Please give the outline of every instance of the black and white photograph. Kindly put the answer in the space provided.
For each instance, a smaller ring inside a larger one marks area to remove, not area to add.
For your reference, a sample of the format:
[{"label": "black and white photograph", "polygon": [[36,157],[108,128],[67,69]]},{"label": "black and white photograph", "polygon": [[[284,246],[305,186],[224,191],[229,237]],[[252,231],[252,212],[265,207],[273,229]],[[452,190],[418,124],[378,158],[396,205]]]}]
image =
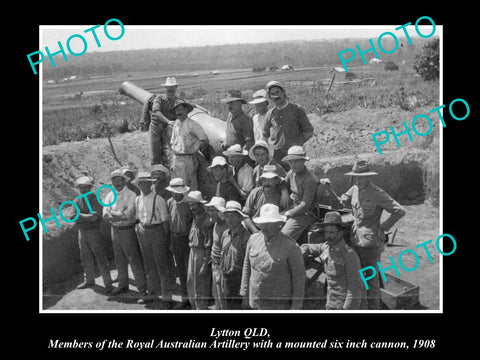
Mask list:
[{"label": "black and white photograph", "polygon": [[84,28],[41,27],[42,42],[46,46],[63,37],[71,58],[62,63],[62,53],[42,61],[42,210],[45,215],[52,209],[67,222],[45,221],[47,233],[42,234],[42,311],[246,311],[441,311],[440,272],[442,255],[434,245],[439,234],[441,122],[433,116],[417,117],[441,106],[442,28],[427,17],[396,31],[396,26],[208,27],[128,27],[113,19],[98,36],[106,50],[111,37],[122,50],[89,52],[71,57],[94,45]]},{"label": "black and white photograph", "polygon": [[47,13],[43,7],[25,15],[21,31],[14,32],[5,56],[12,68],[6,71],[4,109],[11,108],[14,116],[4,117],[5,153],[3,167],[14,197],[5,203],[8,234],[4,241],[16,249],[6,252],[16,265],[5,267],[8,285],[4,295],[14,314],[4,348],[50,357],[75,355],[107,358],[117,356],[194,356],[205,357],[293,355],[340,358],[356,356],[440,356],[452,350],[462,352],[475,347],[474,333],[464,325],[474,318],[478,245],[476,239],[476,104],[472,89],[476,84],[474,24],[470,20],[468,7],[441,8],[407,4],[333,4],[224,4],[213,13],[214,4],[129,4],[102,9],[98,7]]}]

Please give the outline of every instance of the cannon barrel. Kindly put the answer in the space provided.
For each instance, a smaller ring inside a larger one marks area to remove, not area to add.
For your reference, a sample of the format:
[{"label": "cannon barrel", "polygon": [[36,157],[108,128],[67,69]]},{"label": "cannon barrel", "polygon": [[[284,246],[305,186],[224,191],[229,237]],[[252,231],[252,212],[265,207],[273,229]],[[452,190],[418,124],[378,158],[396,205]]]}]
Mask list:
[{"label": "cannon barrel", "polygon": [[[197,122],[203,129],[207,135],[210,143],[215,153],[222,153],[221,142],[225,142],[226,127],[226,123],[219,119],[213,117],[202,108],[194,108],[193,111],[188,114],[189,118]],[[153,94],[135,85],[131,81],[124,81],[121,85],[119,89],[120,94],[128,96],[143,105]]]}]

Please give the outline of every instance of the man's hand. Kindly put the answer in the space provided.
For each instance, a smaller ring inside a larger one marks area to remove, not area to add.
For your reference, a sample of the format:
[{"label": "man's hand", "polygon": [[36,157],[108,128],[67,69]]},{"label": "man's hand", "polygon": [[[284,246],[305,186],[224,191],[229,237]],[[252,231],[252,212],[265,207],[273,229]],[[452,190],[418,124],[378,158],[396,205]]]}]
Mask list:
[{"label": "man's hand", "polygon": [[331,182],[329,178],[322,178],[321,180],[320,178],[320,183],[323,185],[331,185]]},{"label": "man's hand", "polygon": [[207,274],[207,260],[205,259],[199,271],[199,275],[203,277],[205,277]]},{"label": "man's hand", "polygon": [[281,193],[280,204],[280,208],[286,209],[289,207],[290,197],[287,189],[283,188],[282,187]]},{"label": "man's hand", "polygon": [[286,211],[284,214],[284,216],[288,217],[286,218],[291,218],[292,216],[290,211]]}]

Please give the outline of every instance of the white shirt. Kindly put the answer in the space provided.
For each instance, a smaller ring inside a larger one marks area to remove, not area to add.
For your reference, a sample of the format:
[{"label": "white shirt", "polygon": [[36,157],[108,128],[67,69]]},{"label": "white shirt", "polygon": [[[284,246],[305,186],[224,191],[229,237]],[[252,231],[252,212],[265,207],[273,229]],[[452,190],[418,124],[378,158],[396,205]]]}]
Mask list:
[{"label": "white shirt", "polygon": [[238,172],[237,179],[238,184],[244,191],[248,193],[254,188],[253,173],[253,168],[247,163],[245,163],[239,170]]},{"label": "white shirt", "polygon": [[266,120],[266,116],[268,112],[264,114],[255,114],[252,119],[253,123],[253,128],[255,141],[262,140],[263,138],[263,133],[262,135],[263,130]]},{"label": "white shirt", "polygon": [[[135,198],[135,202],[136,212],[136,216],[142,224],[149,225],[159,224],[163,222],[169,221],[169,216],[166,201],[159,195],[152,191],[146,197],[143,193]],[[155,195],[157,195],[155,201],[155,209],[153,209],[153,204]],[[152,209],[154,210],[152,217]]]},{"label": "white shirt", "polygon": [[[132,225],[135,221],[135,199],[137,195],[132,191],[125,186],[121,191],[116,191],[117,197],[116,202],[111,206],[107,207],[103,207],[103,216],[112,211],[119,212],[128,219],[124,220],[112,221],[112,225],[117,226],[127,226]],[[106,204],[109,204],[113,202],[114,196],[113,192],[109,192],[102,201]]]}]

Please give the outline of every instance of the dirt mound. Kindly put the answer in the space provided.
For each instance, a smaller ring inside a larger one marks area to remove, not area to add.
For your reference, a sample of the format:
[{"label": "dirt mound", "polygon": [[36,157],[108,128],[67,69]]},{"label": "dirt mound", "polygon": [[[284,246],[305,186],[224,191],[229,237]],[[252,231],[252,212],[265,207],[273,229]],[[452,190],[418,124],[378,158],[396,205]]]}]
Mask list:
[{"label": "dirt mound", "polygon": [[[439,187],[438,138],[437,126],[431,135],[421,138],[415,137],[412,143],[404,136],[405,147],[399,148],[392,142],[385,147],[386,151],[382,156],[377,153],[371,137],[372,133],[389,127],[393,123],[410,122],[415,113],[389,109],[365,109],[361,108],[338,113],[320,116],[311,114],[309,116],[315,129],[315,136],[306,144],[306,151],[312,159],[309,164],[318,177],[328,177],[332,180],[334,188],[339,195],[349,188],[349,177],[342,175],[350,170],[356,156],[348,154],[361,154],[369,160],[373,169],[381,174],[375,178],[375,182],[403,204],[420,204],[428,199],[434,206],[438,206]],[[109,182],[109,176],[112,170],[119,167],[113,156],[108,139],[91,139],[85,141],[65,143],[43,147],[43,191],[42,214],[49,214],[49,207],[57,210],[62,202],[75,199],[78,195],[73,186],[75,179],[83,175],[94,176],[96,187]],[[76,229],[70,224],[66,224],[60,220],[61,228],[57,229],[54,224],[47,223],[48,233],[43,235],[43,269],[44,283],[53,283],[66,280],[81,271]],[[116,154],[123,165],[129,165],[138,170],[148,169],[150,165],[150,156],[148,146],[148,136],[146,132],[135,131],[118,135],[112,138]],[[105,245],[111,250],[109,227],[105,224],[101,226],[105,239]],[[213,194],[212,182],[204,182],[199,185],[203,192]],[[418,110],[416,113],[428,113],[428,109]],[[327,205],[330,201],[325,197],[324,201]],[[203,172],[207,164],[203,164]]]}]

